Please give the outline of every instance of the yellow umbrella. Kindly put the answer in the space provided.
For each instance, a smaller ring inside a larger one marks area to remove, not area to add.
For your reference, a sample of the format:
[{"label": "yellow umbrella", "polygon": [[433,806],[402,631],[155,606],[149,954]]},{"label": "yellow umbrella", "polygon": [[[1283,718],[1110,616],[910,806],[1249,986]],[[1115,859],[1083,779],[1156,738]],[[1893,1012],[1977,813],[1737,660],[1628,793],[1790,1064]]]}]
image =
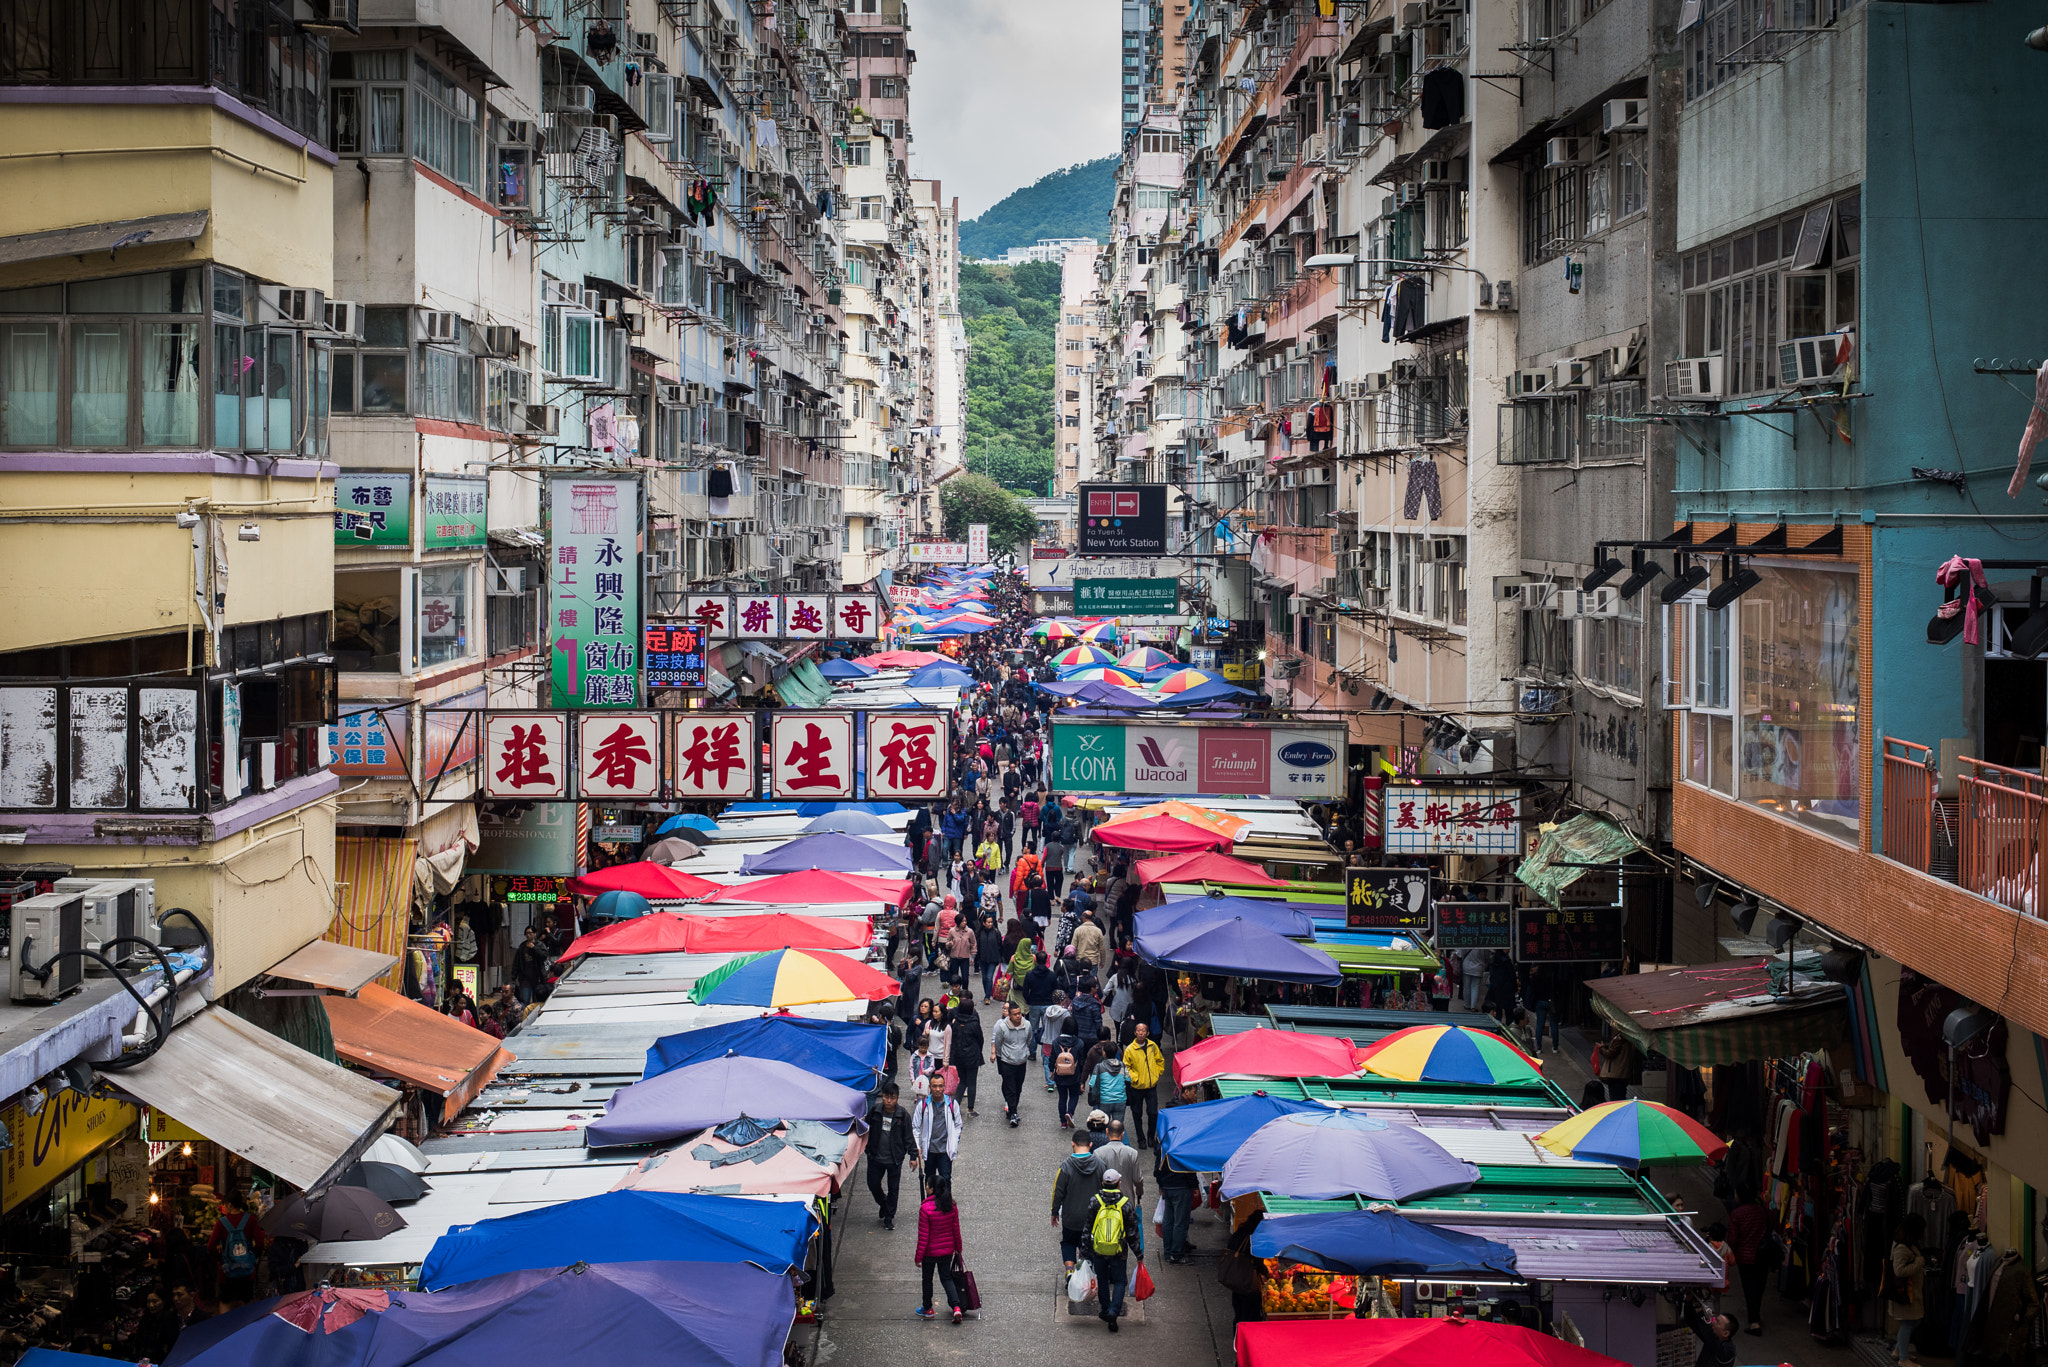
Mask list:
[{"label": "yellow umbrella", "polygon": [[1242,833],[1254,824],[1248,819],[1175,799],[1122,812],[1103,824],[1108,825],[1123,821],[1159,815],[1171,816],[1202,827],[1235,842]]}]

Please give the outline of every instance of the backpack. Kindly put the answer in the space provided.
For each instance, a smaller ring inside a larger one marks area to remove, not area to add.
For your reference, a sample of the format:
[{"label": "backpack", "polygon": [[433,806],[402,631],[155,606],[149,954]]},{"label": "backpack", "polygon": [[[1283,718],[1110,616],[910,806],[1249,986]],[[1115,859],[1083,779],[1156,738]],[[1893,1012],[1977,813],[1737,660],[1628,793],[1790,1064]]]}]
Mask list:
[{"label": "backpack", "polygon": [[247,1232],[250,1217],[246,1213],[242,1216],[240,1225],[229,1225],[224,1216],[221,1223],[229,1230],[222,1248],[222,1273],[229,1278],[252,1277],[257,1269],[254,1246]]},{"label": "backpack", "polygon": [[1116,1256],[1122,1254],[1125,1244],[1127,1206],[1120,1194],[1114,1202],[1098,1196],[1096,1211],[1089,1232],[1091,1246],[1096,1253],[1105,1256]]},{"label": "backpack", "polygon": [[1127,1098],[1126,1076],[1122,1070],[1098,1072],[1095,1076],[1096,1103],[1102,1105],[1120,1105],[1125,1103]]},{"label": "backpack", "polygon": [[1062,1047],[1055,1057],[1053,1070],[1056,1077],[1072,1077],[1076,1070],[1076,1061],[1074,1055],[1070,1049]]},{"label": "backpack", "polygon": [[1070,1007],[1070,1014],[1074,1024],[1077,1038],[1092,1042],[1097,1038],[1102,1021],[1102,1005],[1090,994],[1083,994],[1075,999]]}]

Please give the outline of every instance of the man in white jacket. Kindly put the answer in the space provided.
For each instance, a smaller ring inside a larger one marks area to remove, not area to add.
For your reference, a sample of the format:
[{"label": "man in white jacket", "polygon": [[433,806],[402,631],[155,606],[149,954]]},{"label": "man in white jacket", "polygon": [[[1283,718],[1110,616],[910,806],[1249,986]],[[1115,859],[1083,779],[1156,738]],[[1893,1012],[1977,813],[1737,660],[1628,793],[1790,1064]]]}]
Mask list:
[{"label": "man in white jacket", "polygon": [[946,1094],[943,1072],[934,1072],[929,1078],[929,1092],[919,1097],[912,1116],[912,1135],[917,1151],[910,1161],[914,1169],[922,1165],[923,1180],[927,1186],[939,1179],[951,1180],[953,1162],[957,1154],[963,1126],[962,1112],[957,1102]]}]

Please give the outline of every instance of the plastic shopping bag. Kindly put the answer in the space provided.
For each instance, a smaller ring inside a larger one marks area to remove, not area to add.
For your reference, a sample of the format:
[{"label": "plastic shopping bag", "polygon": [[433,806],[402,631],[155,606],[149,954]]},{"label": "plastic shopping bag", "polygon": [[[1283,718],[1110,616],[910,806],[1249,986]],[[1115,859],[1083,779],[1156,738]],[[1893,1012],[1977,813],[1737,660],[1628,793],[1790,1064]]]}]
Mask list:
[{"label": "plastic shopping bag", "polygon": [[1141,1302],[1152,1297],[1155,1289],[1154,1284],[1145,1265],[1141,1261],[1137,1268],[1132,1290],[1133,1298]]},{"label": "plastic shopping bag", "polygon": [[1068,1298],[1072,1303],[1079,1304],[1085,1302],[1093,1295],[1095,1287],[1095,1279],[1091,1266],[1086,1262],[1079,1262],[1068,1279],[1067,1290]]}]

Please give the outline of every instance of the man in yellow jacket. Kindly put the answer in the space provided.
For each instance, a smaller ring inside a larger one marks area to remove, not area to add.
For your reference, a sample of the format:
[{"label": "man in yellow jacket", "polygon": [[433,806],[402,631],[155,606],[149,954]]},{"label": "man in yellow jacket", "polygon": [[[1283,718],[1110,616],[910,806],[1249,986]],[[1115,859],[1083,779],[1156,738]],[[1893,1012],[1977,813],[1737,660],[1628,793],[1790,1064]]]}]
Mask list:
[{"label": "man in yellow jacket", "polygon": [[1156,1148],[1156,1126],[1158,1110],[1157,1087],[1165,1075],[1166,1065],[1162,1050],[1149,1036],[1148,1025],[1136,1024],[1133,1041],[1123,1052],[1129,1127],[1133,1139],[1139,1148]]}]

